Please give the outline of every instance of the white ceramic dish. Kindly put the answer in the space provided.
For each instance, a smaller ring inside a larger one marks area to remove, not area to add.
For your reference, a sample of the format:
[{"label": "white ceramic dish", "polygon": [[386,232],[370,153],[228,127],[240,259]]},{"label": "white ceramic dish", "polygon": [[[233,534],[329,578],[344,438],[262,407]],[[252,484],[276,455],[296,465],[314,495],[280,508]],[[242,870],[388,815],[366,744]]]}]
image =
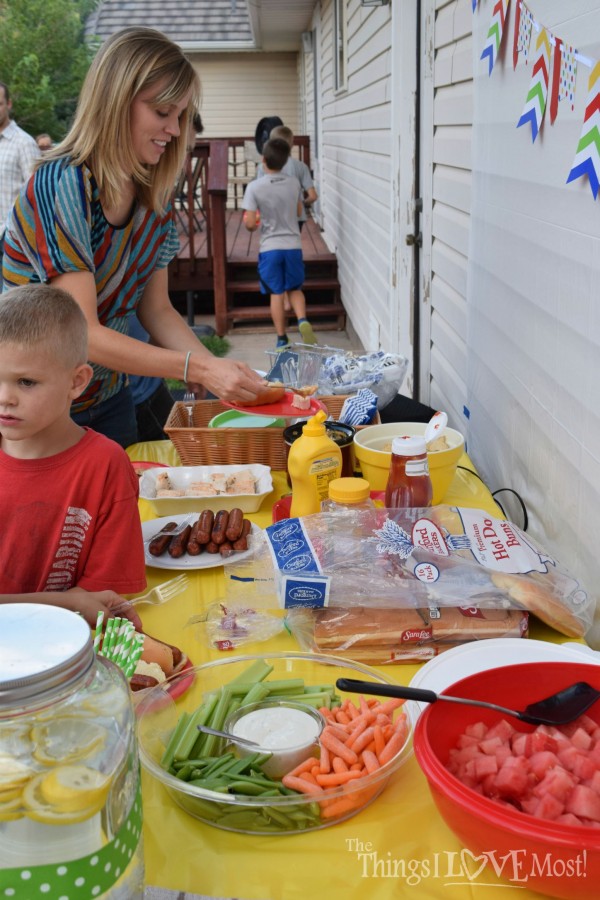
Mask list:
[{"label": "white ceramic dish", "polygon": [[[185,466],[150,469],[144,472],[140,479],[140,497],[149,502],[158,516],[172,516],[182,513],[198,512],[207,509],[217,510],[238,508],[247,513],[257,511],[265,498],[274,489],[269,466],[258,464],[246,465],[200,466]],[[256,479],[256,492],[252,494],[222,494],[206,497],[156,497],[156,479],[159,474],[167,472],[174,489],[185,490],[191,483],[209,480],[212,474],[222,473],[230,475],[243,470],[250,470]]]},{"label": "white ceramic dish", "polygon": [[[452,684],[468,676],[487,670],[508,665],[533,662],[554,662],[558,661],[585,662],[588,658],[586,645],[581,645],[581,649],[576,649],[578,645],[570,642],[566,645],[528,639],[510,638],[476,640],[444,652],[423,665],[410,682],[411,687],[427,689],[438,693],[445,690]],[[418,703],[421,712],[428,704]]]},{"label": "white ceramic dish", "polygon": [[[148,551],[148,544],[156,534],[170,522],[174,521],[179,524],[188,518],[190,514],[180,514],[147,521],[142,523],[142,533],[144,542],[145,564],[155,568],[178,570],[189,570],[208,569],[217,567],[242,560],[251,555],[252,549],[235,554],[225,559],[219,554],[211,554],[204,552],[197,556],[193,556],[186,554],[179,558],[173,558],[166,552],[158,557],[152,556]],[[251,535],[255,535],[262,530],[252,522]]]}]

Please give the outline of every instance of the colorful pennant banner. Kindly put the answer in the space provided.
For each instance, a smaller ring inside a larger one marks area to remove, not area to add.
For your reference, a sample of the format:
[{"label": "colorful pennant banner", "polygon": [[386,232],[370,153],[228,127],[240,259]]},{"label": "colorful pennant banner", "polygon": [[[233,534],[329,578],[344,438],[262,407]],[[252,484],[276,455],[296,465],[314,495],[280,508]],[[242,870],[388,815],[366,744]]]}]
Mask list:
[{"label": "colorful pennant banner", "polygon": [[596,62],[589,79],[588,88],[588,95],[582,132],[572,168],[567,179],[567,183],[587,175],[594,198],[597,198],[600,185],[600,62]]},{"label": "colorful pennant banner", "polygon": [[532,142],[534,142],[540,130],[545,112],[548,88],[550,61],[550,43],[546,29],[542,28],[538,37],[536,45],[536,57],[533,68],[532,76],[523,112],[518,122],[517,127],[531,123],[532,137]]},{"label": "colorful pennant banner", "polygon": [[[578,63],[591,68],[585,116],[581,135],[567,183],[587,175],[594,198],[597,199],[600,188],[600,62],[583,56],[572,46],[553,34],[542,24],[536,20],[523,0],[515,0],[515,9],[513,43],[513,69],[517,66],[518,58],[521,53],[526,61],[532,44],[532,34],[534,30],[538,33],[535,45],[535,57],[532,74],[523,111],[516,127],[531,124],[532,143],[534,142],[542,126],[549,94],[549,113],[551,125],[556,120],[560,100],[568,100],[573,110]],[[488,74],[491,74],[500,49],[510,0],[494,0],[493,12],[484,47],[480,58],[488,62]],[[478,5],[478,0],[472,0],[473,13]],[[552,66],[552,77],[550,85],[551,62]]]},{"label": "colorful pennant banner", "polygon": [[481,61],[488,57],[489,75],[491,75],[499,50],[502,40],[507,10],[510,0],[496,0],[490,25],[488,32],[485,46],[481,55]]}]

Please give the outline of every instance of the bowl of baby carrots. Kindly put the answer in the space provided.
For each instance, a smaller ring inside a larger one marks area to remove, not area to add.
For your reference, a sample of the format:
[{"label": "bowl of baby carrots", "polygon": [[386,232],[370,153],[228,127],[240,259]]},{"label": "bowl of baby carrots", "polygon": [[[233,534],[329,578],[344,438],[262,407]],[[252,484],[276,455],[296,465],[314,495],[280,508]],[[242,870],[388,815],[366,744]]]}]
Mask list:
[{"label": "bowl of baby carrots", "polygon": [[[137,708],[140,754],[143,767],[163,784],[173,801],[195,818],[221,829],[248,834],[294,834],[326,827],[353,817],[377,798],[412,753],[412,729],[418,713],[410,702],[337,692],[336,680],[346,678],[392,683],[378,671],[352,661],[308,653],[277,653],[230,657],[193,668],[194,682],[175,704],[164,685],[151,689]],[[316,718],[319,723],[314,741],[305,730]],[[231,734],[231,738],[200,731],[199,726]],[[238,744],[240,735],[251,739],[257,747]],[[235,731],[235,723],[244,723],[244,730]],[[265,715],[277,708],[277,715]]]}]

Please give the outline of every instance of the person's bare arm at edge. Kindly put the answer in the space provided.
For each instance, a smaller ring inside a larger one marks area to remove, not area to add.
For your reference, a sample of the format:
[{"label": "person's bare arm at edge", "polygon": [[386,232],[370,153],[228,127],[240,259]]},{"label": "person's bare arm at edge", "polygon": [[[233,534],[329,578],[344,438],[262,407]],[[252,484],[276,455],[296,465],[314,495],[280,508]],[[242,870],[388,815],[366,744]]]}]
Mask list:
[{"label": "person's bare arm at edge", "polygon": [[89,592],[77,586],[63,592],[38,592],[26,594],[20,594],[0,595],[0,604],[20,602],[52,605],[64,608],[80,614],[92,628],[96,625],[98,612],[103,612],[105,622],[109,617],[116,616],[128,618],[137,630],[142,630],[142,623],[133,606],[125,599],[111,590]]},{"label": "person's bare arm at edge", "polygon": [[214,357],[201,343],[170,303],[167,288],[167,269],[161,269],[154,273],[144,292],[139,310],[141,323],[151,335],[154,343],[147,344],[103,326],[98,320],[96,289],[93,275],[89,272],[66,273],[51,280],[52,284],[69,292],[75,299],[84,313],[88,322],[89,360],[114,370],[131,374],[178,379],[183,377],[186,353],[192,351],[188,368],[188,383],[203,385],[227,402],[243,402],[254,399],[264,381],[244,363]]}]

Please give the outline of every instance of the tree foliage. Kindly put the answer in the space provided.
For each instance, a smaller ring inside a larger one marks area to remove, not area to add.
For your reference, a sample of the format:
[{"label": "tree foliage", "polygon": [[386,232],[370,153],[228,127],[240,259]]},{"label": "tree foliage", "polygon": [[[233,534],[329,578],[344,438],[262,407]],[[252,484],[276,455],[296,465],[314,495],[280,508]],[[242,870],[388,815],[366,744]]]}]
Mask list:
[{"label": "tree foliage", "polygon": [[85,19],[95,5],[95,0],[0,0],[0,80],[9,86],[13,107],[13,116],[20,126],[33,135],[47,131],[55,141],[62,139],[69,127],[75,109],[80,88],[93,54],[93,49],[85,44],[83,30]]}]

